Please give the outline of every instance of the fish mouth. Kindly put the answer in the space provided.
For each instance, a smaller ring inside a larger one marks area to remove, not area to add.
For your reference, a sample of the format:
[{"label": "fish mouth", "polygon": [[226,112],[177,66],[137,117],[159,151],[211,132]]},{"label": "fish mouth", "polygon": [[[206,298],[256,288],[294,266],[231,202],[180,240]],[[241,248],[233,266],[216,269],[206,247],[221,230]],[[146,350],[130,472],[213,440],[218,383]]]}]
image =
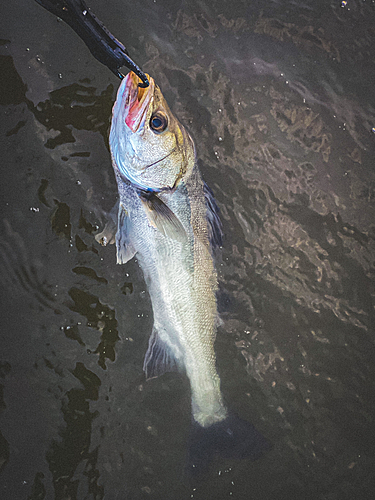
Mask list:
[{"label": "fish mouth", "polygon": [[127,110],[125,121],[126,125],[135,133],[144,126],[148,108],[154,93],[154,80],[150,76],[146,74],[150,83],[149,87],[143,88],[137,85],[143,81],[133,72],[130,72],[125,79],[125,89],[123,97],[125,104],[125,110]]}]

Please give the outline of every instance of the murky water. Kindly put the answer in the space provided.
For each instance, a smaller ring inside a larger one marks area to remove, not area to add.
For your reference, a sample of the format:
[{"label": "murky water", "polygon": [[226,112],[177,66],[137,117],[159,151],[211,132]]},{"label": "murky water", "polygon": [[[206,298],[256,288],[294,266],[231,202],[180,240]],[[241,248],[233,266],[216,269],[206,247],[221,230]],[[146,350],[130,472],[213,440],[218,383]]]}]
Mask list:
[{"label": "murky water", "polygon": [[375,2],[370,0],[189,2],[155,1],[87,1],[95,13],[126,46],[134,59],[159,83],[170,106],[195,138],[202,174],[213,190],[221,210],[225,236],[221,261],[217,264],[220,277],[219,307],[223,323],[218,331],[216,350],[223,391],[229,407],[256,425],[273,444],[273,449],[257,462],[216,459],[202,478],[189,483],[183,476],[190,423],[190,393],[186,378],[172,373],[145,383],[141,366],[152,324],[151,304],[136,260],[117,267],[114,247],[99,247],[93,236],[116,200],[116,187],[107,147],[107,130],[118,80],[93,58],[74,32],[32,1],[20,0],[1,5],[2,32],[0,52],[1,144],[1,229],[0,254],[2,317],[0,364],[0,495],[3,500],[81,499],[304,499],[345,500],[373,498],[375,487],[375,344],[374,282],[375,278]]}]

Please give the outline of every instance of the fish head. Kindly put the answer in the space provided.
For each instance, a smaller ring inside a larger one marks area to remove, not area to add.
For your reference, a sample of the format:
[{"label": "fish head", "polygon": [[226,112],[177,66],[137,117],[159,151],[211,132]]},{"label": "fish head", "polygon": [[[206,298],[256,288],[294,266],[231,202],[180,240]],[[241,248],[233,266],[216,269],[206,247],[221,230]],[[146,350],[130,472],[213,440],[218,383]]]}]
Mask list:
[{"label": "fish head", "polygon": [[149,87],[142,88],[137,85],[141,80],[131,71],[122,82],[118,91],[116,101],[113,107],[110,137],[110,147],[115,170],[137,187],[149,191],[160,191],[175,188],[181,179],[191,171],[195,162],[195,150],[193,141],[185,129],[172,113],[159,88],[152,78],[148,76],[150,83]]}]

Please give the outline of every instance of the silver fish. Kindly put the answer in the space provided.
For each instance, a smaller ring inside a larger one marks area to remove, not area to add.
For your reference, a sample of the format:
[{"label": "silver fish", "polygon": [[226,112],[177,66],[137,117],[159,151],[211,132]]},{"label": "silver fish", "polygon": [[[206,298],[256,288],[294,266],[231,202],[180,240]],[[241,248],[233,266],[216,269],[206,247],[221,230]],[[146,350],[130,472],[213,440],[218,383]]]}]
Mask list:
[{"label": "silver fish", "polygon": [[[208,427],[227,418],[227,412],[220,389],[220,381],[216,368],[214,345],[217,317],[216,295],[217,275],[214,265],[211,245],[221,239],[221,226],[212,194],[203,181],[197,165],[194,143],[189,134],[171,112],[159,88],[151,77],[149,88],[138,88],[139,78],[130,72],[120,85],[114,106],[109,140],[113,166],[118,184],[119,202],[116,242],[118,264],[124,264],[136,255],[141,266],[152,302],[154,324],[144,362],[144,369],[147,379],[175,370],[184,371],[190,380],[193,418],[201,427]],[[97,239],[103,239],[104,231]]]}]

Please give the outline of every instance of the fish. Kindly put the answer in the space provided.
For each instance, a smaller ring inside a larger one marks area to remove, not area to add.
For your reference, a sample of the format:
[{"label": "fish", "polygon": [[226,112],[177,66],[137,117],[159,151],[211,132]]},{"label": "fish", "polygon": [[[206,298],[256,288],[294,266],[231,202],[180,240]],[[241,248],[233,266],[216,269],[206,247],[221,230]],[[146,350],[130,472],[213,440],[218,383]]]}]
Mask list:
[{"label": "fish", "polygon": [[[217,205],[212,192],[203,179],[198,166],[196,149],[192,137],[171,111],[159,87],[148,74],[148,88],[139,88],[139,78],[131,71],[120,85],[113,108],[109,140],[112,163],[118,187],[117,228],[115,237],[111,236],[106,228],[95,237],[103,243],[116,241],[117,263],[124,264],[135,256],[140,264],[151,299],[154,322],[143,367],[147,379],[158,377],[169,371],[184,372],[190,381],[192,418],[196,430],[192,442],[204,444],[203,457],[225,448],[235,434],[243,455],[244,442],[249,445],[247,454],[255,455],[263,438],[250,423],[242,421],[227,410],[221,390],[214,348],[218,318],[216,296],[218,280],[214,262],[215,250],[222,244],[222,228]],[[199,461],[195,452],[192,462]],[[214,445],[206,446],[212,440]]]},{"label": "fish", "polygon": [[120,85],[113,109],[109,141],[113,166],[119,191],[119,208],[116,240],[118,264],[124,264],[136,255],[143,272],[152,303],[154,323],[144,363],[144,369],[147,380],[169,371],[184,371],[190,381],[193,419],[203,428],[223,420],[227,415],[220,388],[220,380],[217,372],[214,346],[217,318],[216,296],[217,280],[210,240],[221,241],[221,227],[216,204],[210,191],[203,181],[197,164],[194,142],[184,127],[171,112],[160,89],[148,75],[150,86],[142,90],[138,86],[138,77],[131,71]]}]

